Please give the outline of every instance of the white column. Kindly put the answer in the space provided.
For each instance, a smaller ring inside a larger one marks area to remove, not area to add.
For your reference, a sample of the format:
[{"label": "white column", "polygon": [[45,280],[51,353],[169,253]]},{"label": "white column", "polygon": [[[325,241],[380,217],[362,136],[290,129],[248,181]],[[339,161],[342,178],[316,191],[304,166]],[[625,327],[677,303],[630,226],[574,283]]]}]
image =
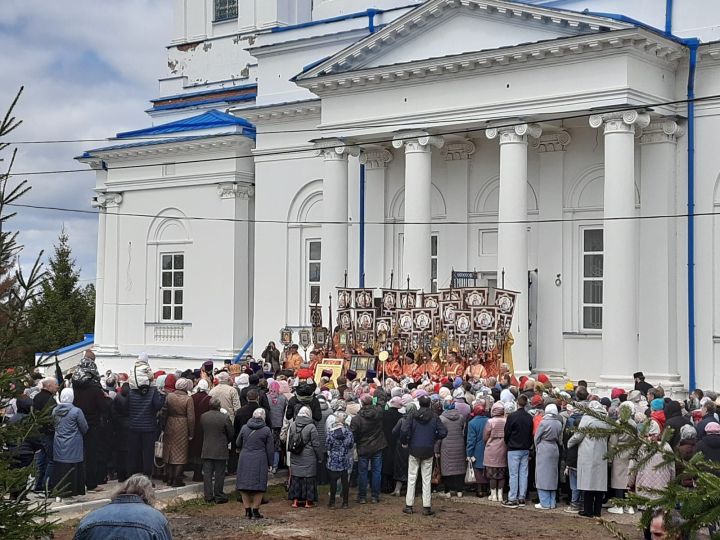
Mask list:
[{"label": "white column", "polygon": [[386,279],[385,272],[385,200],[387,164],[392,160],[392,153],[383,147],[367,147],[362,150],[360,157],[360,163],[365,166],[365,287],[384,287]]},{"label": "white column", "polygon": [[96,308],[95,347],[97,355],[114,355],[119,354],[118,343],[118,334],[119,268],[119,248],[120,222],[118,212],[124,196],[119,193],[102,193],[97,196],[97,206],[103,209],[98,231],[98,276],[103,276],[98,281],[96,292]]},{"label": "white column", "polygon": [[497,279],[498,287],[502,287],[504,273],[504,288],[518,292],[511,330],[514,339],[513,352],[514,369],[516,373],[527,373],[529,368],[528,333],[528,273],[527,176],[527,150],[528,136],[538,138],[542,132],[539,126],[532,124],[521,124],[512,127],[487,129],[486,134],[489,139],[499,138],[500,150],[500,186],[499,190]]},{"label": "white column", "polygon": [[392,145],[397,149],[405,147],[404,232],[403,267],[404,276],[400,276],[399,284],[405,285],[409,275],[411,288],[420,289],[427,292],[431,291],[431,192],[432,188],[431,165],[432,145],[440,149],[443,145],[442,137],[432,136],[424,132],[409,132],[396,135]]},{"label": "white column", "polygon": [[[678,373],[676,353],[678,336],[676,250],[677,219],[659,219],[640,220],[639,297],[639,361],[638,370],[644,372],[648,380],[661,385],[668,390],[674,387],[679,390],[683,386]],[[641,216],[674,215],[676,206],[675,202],[677,138],[684,134],[684,130],[675,120],[659,118],[642,131],[641,141]]]},{"label": "white column", "polygon": [[[348,155],[358,155],[360,150],[356,147],[346,146],[344,142],[339,140],[318,141],[319,153],[324,160],[323,197],[323,214],[325,222],[322,227],[321,264],[321,300],[323,305],[327,305],[328,295],[332,294],[335,302],[336,294],[336,287],[343,287],[345,273],[348,269]],[[301,264],[305,261],[297,261]]]},{"label": "white column", "polygon": [[[447,209],[447,215],[452,216],[452,220],[468,224],[468,216],[470,195],[468,190],[471,156],[475,153],[476,147],[473,141],[457,137],[449,141],[446,136],[446,143],[442,150],[442,154],[446,162],[447,172],[447,178],[443,189],[446,193]],[[448,284],[452,269],[460,271],[472,270],[468,258],[468,225],[448,225],[440,225],[438,268],[438,284],[440,288]]]},{"label": "white column", "polygon": [[531,144],[539,153],[540,165],[538,207],[539,205],[538,246],[537,356],[537,363],[535,371],[545,373],[551,376],[562,377],[566,373],[563,354],[563,288],[572,282],[571,276],[563,276],[563,194],[565,149],[571,139],[567,131],[554,131],[543,135]]},{"label": "white column", "polygon": [[637,223],[632,219],[616,219],[635,216],[635,126],[646,127],[650,121],[649,114],[633,111],[590,116],[591,127],[598,128],[604,125],[605,166],[604,177],[604,231],[602,363],[598,388],[608,388],[616,386],[632,387],[632,373],[637,370],[638,347],[636,313],[637,298],[636,294]]}]

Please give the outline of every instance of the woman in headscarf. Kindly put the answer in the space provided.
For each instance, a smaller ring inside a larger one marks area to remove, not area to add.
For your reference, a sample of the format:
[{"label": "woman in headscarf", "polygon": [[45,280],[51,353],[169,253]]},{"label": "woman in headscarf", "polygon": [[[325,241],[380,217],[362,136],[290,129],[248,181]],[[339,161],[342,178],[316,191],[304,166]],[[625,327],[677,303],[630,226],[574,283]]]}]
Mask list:
[{"label": "woman in headscarf", "polygon": [[[628,449],[617,453],[612,460],[611,469],[610,487],[614,492],[616,498],[624,498],[626,493],[630,478],[630,462],[632,450]],[[634,408],[634,404],[628,401],[620,403],[618,410],[618,421],[629,424],[634,429],[638,428],[633,418]],[[633,438],[631,435],[621,432],[610,434],[609,443],[609,447],[614,448],[618,446],[632,442]],[[624,508],[620,506],[614,506],[608,509],[608,512],[615,514],[621,514],[626,512],[630,514],[634,514],[634,509],[630,507]]]},{"label": "woman in headscarf", "polygon": [[683,425],[680,429],[680,440],[675,451],[681,461],[677,461],[676,474],[680,479],[683,486],[688,488],[692,488],[694,484],[694,480],[690,475],[684,474],[684,467],[683,463],[688,461],[696,454],[697,438],[697,433],[696,428],[692,425]]},{"label": "woman in headscarf", "polygon": [[485,444],[483,437],[484,428],[489,419],[486,415],[486,401],[482,399],[475,402],[472,412],[472,418],[469,423],[467,431],[466,454],[468,460],[472,463],[474,470],[475,478],[477,485],[477,496],[482,497],[487,496],[488,486],[488,482],[485,472],[484,460]]},{"label": "woman in headscarf", "polygon": [[265,409],[260,407],[254,410],[252,417],[242,428],[236,440],[236,447],[240,454],[237,468],[236,489],[240,491],[247,519],[262,519],[259,509],[263,495],[267,491],[268,473],[272,467],[275,449],[271,429],[267,427]]},{"label": "woman in headscarf", "polygon": [[281,383],[271,379],[268,383],[268,400],[270,408],[270,420],[269,424],[272,430],[274,449],[274,455],[272,465],[272,474],[276,473],[280,462],[281,449],[280,432],[282,428],[287,405],[287,399],[281,390]]},{"label": "woman in headscarf", "polygon": [[466,470],[465,441],[464,435],[465,421],[463,416],[454,406],[452,398],[445,400],[444,410],[440,416],[440,420],[445,426],[448,432],[446,437],[436,442],[435,451],[440,457],[440,469],[442,474],[445,493],[445,497],[450,498],[454,491],[458,497],[462,497],[464,486],[464,477]]},{"label": "woman in headscarf", "polygon": [[483,462],[485,469],[485,473],[489,481],[490,487],[490,493],[489,500],[495,502],[502,502],[507,468],[507,448],[504,438],[504,430],[506,421],[505,414],[505,408],[502,402],[497,402],[492,406],[490,419],[486,424],[483,431],[483,439],[485,443]]},{"label": "woman in headscarf", "polygon": [[[174,384],[175,390],[169,393],[166,400],[166,420],[163,441],[163,458],[166,465],[166,482],[173,487],[184,486],[183,475],[183,467],[188,461],[189,442],[193,439],[195,428],[195,415],[193,401],[188,392],[192,389],[192,381],[180,377]],[[171,388],[168,384],[174,376],[168,375],[165,384],[166,389]]]},{"label": "woman in headscarf", "polygon": [[208,380],[200,379],[197,384],[195,393],[192,396],[195,418],[195,427],[193,436],[189,446],[189,461],[193,468],[193,481],[199,482],[203,480],[202,471],[202,462],[201,457],[203,442],[203,433],[200,419],[202,415],[210,409],[210,398],[208,394],[209,388]]},{"label": "woman in headscarf", "polygon": [[538,509],[556,509],[556,495],[557,491],[560,453],[559,449],[562,443],[563,429],[563,423],[560,417],[556,404],[548,404],[534,436],[534,442],[536,451],[535,468],[535,482],[540,502],[534,506]]},{"label": "woman in headscarf", "polygon": [[390,399],[383,414],[382,421],[385,438],[388,444],[383,451],[382,467],[383,489],[385,493],[392,492],[394,496],[399,496],[401,491],[403,481],[394,479],[395,467],[394,460],[397,446],[399,442],[399,436],[393,435],[393,430],[403,416],[400,410],[402,407],[402,400],[400,396],[395,396]]},{"label": "woman in headscarf", "polygon": [[605,457],[607,450],[607,436],[596,437],[587,435],[586,430],[591,429],[608,429],[608,424],[600,419],[608,413],[600,401],[590,401],[589,406],[590,411],[583,416],[578,427],[578,431],[568,440],[568,449],[579,445],[577,467],[577,489],[584,491],[584,509],[578,514],[585,517],[600,517],[602,510],[603,495],[607,490],[607,463]]},{"label": "woman in headscarf", "polygon": [[[645,436],[650,442],[655,443],[655,447],[649,448],[643,445],[638,452],[637,460],[631,460],[630,465],[631,474],[628,486],[635,491],[637,495],[652,500],[659,498],[657,491],[663,491],[675,477],[675,464],[673,460],[666,464],[664,453],[672,453],[672,449],[668,443],[660,444],[661,434],[661,427],[656,421],[651,420],[640,428],[640,434]],[[645,458],[650,454],[649,460]]]},{"label": "woman in headscarf", "polygon": [[288,430],[288,448],[290,452],[290,483],[288,493],[288,499],[293,501],[293,508],[298,508],[303,501],[306,508],[312,508],[318,499],[316,478],[317,474],[317,463],[322,461],[321,448],[317,429],[314,424],[310,407],[304,406],[299,409],[296,419]]},{"label": "woman in headscarf", "polygon": [[84,414],[81,409],[73,405],[74,393],[72,389],[66,388],[61,391],[59,404],[53,409],[52,414],[55,430],[53,445],[54,466],[52,483],[56,486],[59,496],[80,496],[85,494],[85,470],[83,462],[83,435],[87,433],[88,427]]}]

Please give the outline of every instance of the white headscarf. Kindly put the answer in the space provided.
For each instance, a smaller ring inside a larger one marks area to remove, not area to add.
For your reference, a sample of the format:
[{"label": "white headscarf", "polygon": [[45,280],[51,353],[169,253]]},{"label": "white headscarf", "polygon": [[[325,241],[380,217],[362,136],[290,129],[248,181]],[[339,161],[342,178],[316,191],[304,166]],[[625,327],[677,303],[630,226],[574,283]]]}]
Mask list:
[{"label": "white headscarf", "polygon": [[508,389],[502,389],[500,397],[500,401],[504,402],[505,403],[514,402],[515,398],[511,391]]},{"label": "white headscarf", "polygon": [[312,418],[312,414],[310,408],[306,407],[308,406],[304,406],[299,410],[298,414],[298,418],[302,417],[310,419]]},{"label": "white headscarf", "polygon": [[61,391],[60,400],[61,403],[73,403],[74,399],[74,393],[72,388],[66,388]]},{"label": "white headscarf", "polygon": [[196,386],[196,391],[199,392],[207,392],[209,388],[209,384],[207,380],[203,379],[200,379]]},{"label": "white headscarf", "polygon": [[554,404],[550,404],[545,407],[545,414],[558,415],[558,410],[556,405]]}]

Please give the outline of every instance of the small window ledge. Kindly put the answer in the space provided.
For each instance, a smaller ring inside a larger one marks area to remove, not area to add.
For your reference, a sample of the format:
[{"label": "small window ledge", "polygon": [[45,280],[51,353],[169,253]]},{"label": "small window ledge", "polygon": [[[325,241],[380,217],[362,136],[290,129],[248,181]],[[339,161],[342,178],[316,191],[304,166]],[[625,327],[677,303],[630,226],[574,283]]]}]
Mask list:
[{"label": "small window ledge", "polygon": [[563,332],[563,337],[569,339],[602,339],[602,334],[601,330],[596,332]]}]

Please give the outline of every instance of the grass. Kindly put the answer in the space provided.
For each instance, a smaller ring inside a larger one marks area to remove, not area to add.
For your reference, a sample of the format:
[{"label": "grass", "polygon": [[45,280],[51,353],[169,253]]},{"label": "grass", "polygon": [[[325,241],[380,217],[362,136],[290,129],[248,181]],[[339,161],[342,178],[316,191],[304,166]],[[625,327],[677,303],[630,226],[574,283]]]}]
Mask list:
[{"label": "grass", "polygon": [[209,503],[204,500],[203,496],[199,496],[191,499],[186,499],[177,498],[170,501],[164,508],[164,512],[169,513],[181,513],[210,507],[214,503]]}]

